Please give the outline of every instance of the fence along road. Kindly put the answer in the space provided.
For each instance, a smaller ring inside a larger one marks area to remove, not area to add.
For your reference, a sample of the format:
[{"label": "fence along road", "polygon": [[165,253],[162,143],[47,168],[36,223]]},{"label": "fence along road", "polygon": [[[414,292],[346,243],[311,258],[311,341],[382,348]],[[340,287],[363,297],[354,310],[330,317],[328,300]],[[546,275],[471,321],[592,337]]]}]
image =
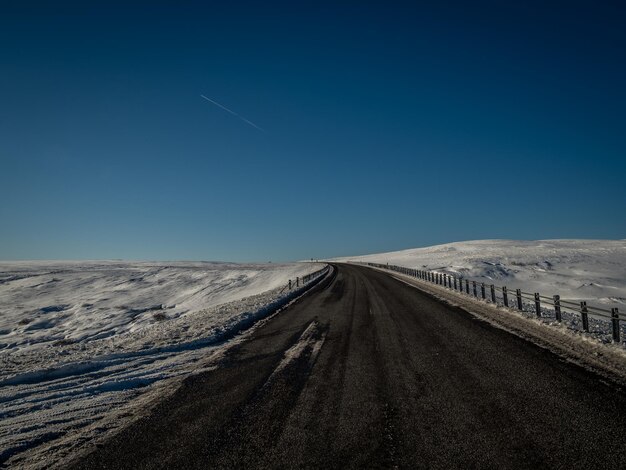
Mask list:
[{"label": "fence along road", "polygon": [[218,369],[187,379],[178,392],[157,406],[152,414],[131,426],[74,465],[78,468],[189,468],[293,467],[514,468],[623,468],[626,456],[626,397],[618,387],[542,349],[476,319],[461,310],[440,303],[428,295],[380,271],[356,265],[337,265],[336,274],[312,289],[311,293],[258,328],[249,339],[232,349]]},{"label": "fence along road", "polygon": [[[376,263],[362,263],[369,266],[393,271],[410,276],[460,292],[488,302],[509,308],[514,306],[520,311],[532,311],[539,318],[546,314],[550,316],[552,312],[556,321],[561,323],[563,311],[580,317],[583,331],[590,333],[589,319],[594,316],[600,331],[608,329],[606,324],[609,320],[613,343],[621,343],[621,329],[624,329],[624,325],[620,325],[620,317],[618,307],[606,308],[588,305],[586,301],[573,302],[569,300],[561,299],[560,294],[547,297],[536,292],[530,293],[517,289],[509,291],[507,286],[488,285],[483,282],[455,276],[435,271],[422,270],[400,266]],[[541,305],[553,306],[551,311]],[[472,294],[470,294],[470,282],[472,286]],[[486,294],[488,288],[490,294]]]}]

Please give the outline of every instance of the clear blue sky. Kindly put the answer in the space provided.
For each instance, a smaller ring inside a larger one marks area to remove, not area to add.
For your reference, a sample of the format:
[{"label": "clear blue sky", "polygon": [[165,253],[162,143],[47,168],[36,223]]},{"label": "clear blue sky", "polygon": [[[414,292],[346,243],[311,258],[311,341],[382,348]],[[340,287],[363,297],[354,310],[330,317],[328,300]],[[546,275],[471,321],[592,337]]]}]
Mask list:
[{"label": "clear blue sky", "polygon": [[[626,10],[615,2],[479,2],[427,6],[358,2],[286,2],[282,4],[262,2],[25,2],[1,2],[0,14],[0,259],[65,258],[189,259],[248,261],[286,260],[358,254],[481,238],[626,238]],[[203,99],[200,94],[217,101],[265,130],[261,131]]]}]

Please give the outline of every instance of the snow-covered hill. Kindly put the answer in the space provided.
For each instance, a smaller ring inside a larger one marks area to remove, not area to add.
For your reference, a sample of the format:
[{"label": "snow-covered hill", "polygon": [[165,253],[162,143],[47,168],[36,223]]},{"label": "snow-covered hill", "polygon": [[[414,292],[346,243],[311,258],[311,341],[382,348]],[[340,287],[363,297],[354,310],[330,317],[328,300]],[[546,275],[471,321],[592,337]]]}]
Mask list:
[{"label": "snow-covered hill", "polygon": [[617,306],[626,305],[626,240],[551,240],[529,241],[499,240],[480,240],[445,244],[436,246],[360,256],[337,258],[336,261],[349,261],[386,263],[413,268],[432,270],[514,288],[520,288],[528,292],[540,292],[546,295],[560,294],[563,299],[584,300],[599,304]]},{"label": "snow-covered hill", "polygon": [[248,265],[219,263],[36,262],[0,262],[0,465],[34,468],[45,467],[127,421],[135,409],[155,394],[162,394],[172,380],[213,365],[223,349],[222,341],[269,310],[267,305],[277,305],[288,299],[287,281],[320,270],[324,264],[309,263]]}]

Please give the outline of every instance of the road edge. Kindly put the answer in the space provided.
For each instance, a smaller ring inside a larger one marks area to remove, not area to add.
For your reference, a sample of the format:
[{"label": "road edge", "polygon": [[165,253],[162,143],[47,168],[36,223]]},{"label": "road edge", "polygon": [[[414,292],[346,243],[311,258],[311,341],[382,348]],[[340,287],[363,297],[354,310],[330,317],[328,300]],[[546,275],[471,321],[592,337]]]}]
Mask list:
[{"label": "road edge", "polygon": [[543,349],[550,351],[568,362],[575,364],[608,380],[622,388],[626,388],[626,351],[611,344],[605,344],[596,339],[579,333],[557,323],[547,323],[523,316],[508,309],[462,295],[458,293],[397,272],[371,266],[359,265],[382,272],[408,285],[417,289],[436,300],[461,310],[480,320],[525,340]]},{"label": "road edge", "polygon": [[[66,455],[60,455],[57,461],[45,463],[45,468],[56,469],[62,469],[71,468],[92,452],[136,422],[149,416],[158,405],[176,393],[187,379],[219,368],[231,350],[249,338],[257,329],[294,304],[323,287],[336,276],[337,267],[330,263],[325,263],[327,271],[293,292],[284,302],[273,302],[264,306],[258,310],[266,309],[265,313],[249,326],[224,339],[220,346],[216,343],[217,349],[211,352],[207,358],[199,363],[195,370],[184,376],[173,377],[155,385],[153,389],[136,398],[137,401],[111,413],[102,420],[113,420],[124,418],[124,423],[93,440],[86,445],[78,444],[77,448],[70,450]],[[102,421],[91,423],[96,427],[102,425]]]}]

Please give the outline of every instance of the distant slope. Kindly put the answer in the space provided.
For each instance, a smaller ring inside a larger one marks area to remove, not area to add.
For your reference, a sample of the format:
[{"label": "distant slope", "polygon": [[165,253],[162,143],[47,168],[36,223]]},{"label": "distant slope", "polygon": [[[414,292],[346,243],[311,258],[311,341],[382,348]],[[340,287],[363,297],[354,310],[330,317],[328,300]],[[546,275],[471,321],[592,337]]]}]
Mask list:
[{"label": "distant slope", "polygon": [[564,299],[581,300],[590,300],[609,305],[626,304],[626,240],[550,240],[528,241],[504,240],[480,240],[445,244],[436,246],[360,256],[338,258],[334,261],[350,261],[388,263],[407,267],[434,270],[473,279],[522,289],[531,292],[540,292],[547,295],[558,294]]}]

